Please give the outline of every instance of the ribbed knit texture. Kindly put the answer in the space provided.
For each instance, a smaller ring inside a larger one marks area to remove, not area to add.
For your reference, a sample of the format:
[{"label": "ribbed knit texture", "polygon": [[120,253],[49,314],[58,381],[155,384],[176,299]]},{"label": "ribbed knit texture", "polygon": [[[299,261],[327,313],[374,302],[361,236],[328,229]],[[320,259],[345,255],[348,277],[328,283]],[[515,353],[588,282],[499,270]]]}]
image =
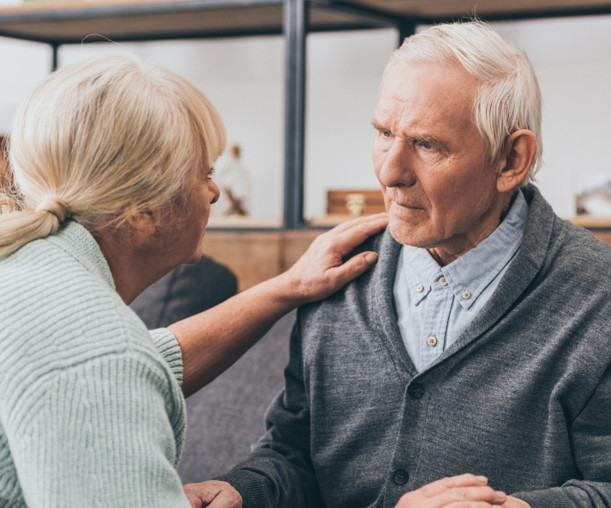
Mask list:
[{"label": "ribbed knit texture", "polygon": [[147,506],[172,507],[189,506],[176,471],[185,436],[185,404],[180,388],[182,361],[180,350],[172,334],[166,328],[149,333],[144,325],[117,295],[109,268],[95,240],[84,228],[70,221],[56,235],[32,242],[0,261],[0,277],[3,293],[0,309],[0,507],[82,507],[86,506],[119,507]]}]

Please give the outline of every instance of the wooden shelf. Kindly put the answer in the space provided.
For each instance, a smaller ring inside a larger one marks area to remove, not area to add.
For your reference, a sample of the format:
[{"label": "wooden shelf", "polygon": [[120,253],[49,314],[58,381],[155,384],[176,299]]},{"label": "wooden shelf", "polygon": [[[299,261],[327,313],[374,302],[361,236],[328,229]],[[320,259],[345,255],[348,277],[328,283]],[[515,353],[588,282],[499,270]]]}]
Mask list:
[{"label": "wooden shelf", "polygon": [[520,19],[543,17],[586,15],[609,13],[610,1],[604,0],[494,0],[358,0],[359,5],[378,10],[383,10],[387,13],[417,19],[433,21],[454,20],[461,17],[475,14],[482,19],[493,20]]},{"label": "wooden shelf", "polygon": [[611,217],[603,217],[588,215],[579,215],[570,219],[574,224],[590,229],[607,229],[611,231]]},{"label": "wooden shelf", "polygon": [[[80,43],[84,37],[98,36],[115,41],[133,41],[190,38],[229,37],[253,35],[281,34],[283,29],[283,0],[161,0],[143,1],[133,0],[79,1],[75,0],[70,2],[37,2],[16,7],[0,8],[0,35],[10,37],[54,44]],[[309,29],[313,31],[381,27],[380,21],[362,19],[342,11],[323,9],[310,12]]]},{"label": "wooden shelf", "polygon": [[575,224],[591,231],[595,236],[609,244],[611,244],[611,217],[602,217],[586,215],[579,215],[569,219]]},{"label": "wooden shelf", "polygon": [[[73,0],[52,2],[32,2],[17,6],[0,8],[0,35],[10,37],[54,44],[80,43],[83,38],[95,34],[116,41],[157,40],[179,38],[228,37],[243,35],[282,34],[284,0]],[[519,19],[576,15],[611,14],[611,0],[511,0],[439,0],[434,2],[426,0],[304,0],[309,9],[308,31],[334,30],[396,26],[407,24],[429,23],[471,15],[475,12],[480,18],[488,20]]]},{"label": "wooden shelf", "polygon": [[241,216],[211,216],[208,225],[208,229],[239,229],[254,230],[277,229],[282,228],[282,221],[280,217],[263,217]]}]

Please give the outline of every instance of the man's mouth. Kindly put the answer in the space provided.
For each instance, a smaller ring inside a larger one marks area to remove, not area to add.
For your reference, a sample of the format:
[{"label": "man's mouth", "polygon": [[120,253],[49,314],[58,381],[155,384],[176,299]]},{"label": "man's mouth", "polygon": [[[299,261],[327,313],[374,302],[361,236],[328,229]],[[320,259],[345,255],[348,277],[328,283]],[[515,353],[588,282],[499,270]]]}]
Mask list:
[{"label": "man's mouth", "polygon": [[391,199],[390,198],[390,202],[394,205],[398,206],[399,208],[406,209],[422,209],[422,207],[416,204],[409,202],[403,202]]}]

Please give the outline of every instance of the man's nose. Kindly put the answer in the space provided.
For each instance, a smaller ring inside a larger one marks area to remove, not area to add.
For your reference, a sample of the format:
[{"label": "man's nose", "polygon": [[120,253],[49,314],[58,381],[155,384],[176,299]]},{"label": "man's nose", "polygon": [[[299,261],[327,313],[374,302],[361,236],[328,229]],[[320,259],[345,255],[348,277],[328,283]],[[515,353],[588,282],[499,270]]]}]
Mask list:
[{"label": "man's nose", "polygon": [[382,157],[380,170],[378,174],[378,178],[385,187],[394,187],[399,185],[406,186],[411,186],[417,181],[413,170],[414,156],[407,143],[400,141],[395,141],[392,146]]}]

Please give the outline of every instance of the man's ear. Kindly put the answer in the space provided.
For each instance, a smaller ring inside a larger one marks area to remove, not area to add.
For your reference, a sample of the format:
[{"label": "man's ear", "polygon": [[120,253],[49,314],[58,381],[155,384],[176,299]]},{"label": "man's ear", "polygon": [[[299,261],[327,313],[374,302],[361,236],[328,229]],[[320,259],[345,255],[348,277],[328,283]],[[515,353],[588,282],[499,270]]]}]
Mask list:
[{"label": "man's ear", "polygon": [[519,187],[526,177],[535,157],[537,149],[537,141],[533,131],[522,129],[513,133],[507,138],[503,152],[503,156],[499,162],[498,176],[497,181],[497,190],[500,192],[509,192]]}]

